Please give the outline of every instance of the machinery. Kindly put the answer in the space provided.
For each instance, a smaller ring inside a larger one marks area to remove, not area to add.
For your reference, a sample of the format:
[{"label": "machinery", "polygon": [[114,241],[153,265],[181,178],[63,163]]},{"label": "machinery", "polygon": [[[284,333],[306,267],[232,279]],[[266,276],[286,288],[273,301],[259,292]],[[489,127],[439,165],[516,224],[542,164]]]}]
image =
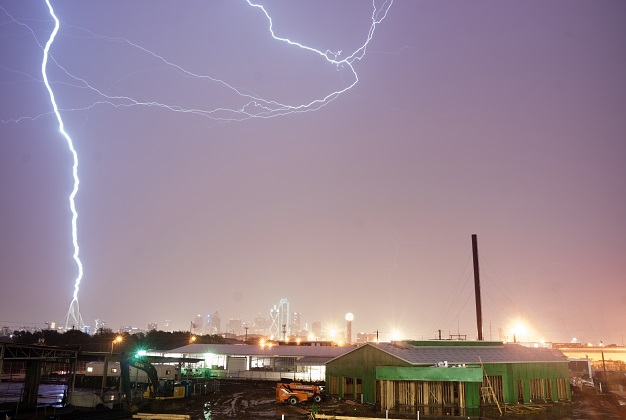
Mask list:
[{"label": "machinery", "polygon": [[122,353],[120,356],[120,364],[122,391],[128,403],[131,399],[131,394],[130,365],[147,373],[150,384],[144,393],[144,398],[156,400],[167,400],[184,398],[189,395],[187,384],[176,382],[170,379],[159,379],[156,368],[150,363],[140,357],[130,357],[126,354]]},{"label": "machinery", "polygon": [[291,405],[295,405],[302,402],[312,401],[318,403],[322,401],[323,387],[318,385],[297,383],[296,382],[290,383],[283,383],[279,382],[276,386],[276,401],[283,403],[285,402]]}]

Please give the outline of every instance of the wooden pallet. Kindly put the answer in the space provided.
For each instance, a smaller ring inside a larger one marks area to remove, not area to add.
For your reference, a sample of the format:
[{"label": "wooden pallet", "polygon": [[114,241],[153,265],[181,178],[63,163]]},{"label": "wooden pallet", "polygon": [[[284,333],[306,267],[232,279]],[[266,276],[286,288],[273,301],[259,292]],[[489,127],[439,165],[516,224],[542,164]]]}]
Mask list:
[{"label": "wooden pallet", "polygon": [[155,420],[191,420],[191,415],[169,414],[162,414],[142,413],[138,413],[133,415],[132,419]]}]

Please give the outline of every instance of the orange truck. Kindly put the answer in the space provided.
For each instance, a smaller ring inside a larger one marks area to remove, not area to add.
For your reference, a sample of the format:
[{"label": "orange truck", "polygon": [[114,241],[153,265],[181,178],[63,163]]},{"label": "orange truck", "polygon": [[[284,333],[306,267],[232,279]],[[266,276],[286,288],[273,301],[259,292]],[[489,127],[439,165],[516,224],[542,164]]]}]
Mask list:
[{"label": "orange truck", "polygon": [[290,383],[285,383],[279,382],[276,386],[276,401],[282,403],[287,403],[291,405],[295,405],[302,402],[312,401],[318,403],[322,401],[323,387],[318,385],[298,383],[294,382]]}]

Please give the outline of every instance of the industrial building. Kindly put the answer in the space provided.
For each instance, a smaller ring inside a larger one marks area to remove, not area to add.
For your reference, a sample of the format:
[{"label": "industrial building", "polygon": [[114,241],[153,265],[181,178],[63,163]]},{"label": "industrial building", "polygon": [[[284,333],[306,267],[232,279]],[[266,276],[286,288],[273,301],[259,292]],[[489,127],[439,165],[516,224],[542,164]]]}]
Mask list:
[{"label": "industrial building", "polygon": [[353,349],[351,346],[344,346],[314,345],[319,343],[315,342],[298,345],[279,345],[275,344],[255,345],[209,344],[191,344],[164,352],[148,351],[147,355],[198,359],[202,360],[197,363],[184,364],[182,368],[182,377],[210,378],[233,378],[263,380],[278,380],[285,379],[289,380],[313,382],[325,380],[325,363],[330,360]]},{"label": "industrial building", "polygon": [[416,342],[368,343],[326,362],[326,389],[330,395],[374,404],[382,410],[429,415],[479,415],[481,405],[497,404],[540,403],[551,401],[569,400],[571,396],[568,377],[568,360],[559,350],[544,348],[530,348],[515,344],[504,344],[500,342],[471,341],[424,341]]}]

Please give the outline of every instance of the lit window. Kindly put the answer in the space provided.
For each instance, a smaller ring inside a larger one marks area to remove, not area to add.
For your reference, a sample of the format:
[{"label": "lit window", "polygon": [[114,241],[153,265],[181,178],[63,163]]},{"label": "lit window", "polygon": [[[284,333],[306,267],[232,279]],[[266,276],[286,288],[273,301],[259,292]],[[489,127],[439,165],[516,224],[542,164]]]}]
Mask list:
[{"label": "lit window", "polygon": [[117,368],[112,368],[111,371],[111,373],[117,373]]},{"label": "lit window", "polygon": [[93,367],[89,366],[91,367],[87,367],[87,372],[93,372]]}]

